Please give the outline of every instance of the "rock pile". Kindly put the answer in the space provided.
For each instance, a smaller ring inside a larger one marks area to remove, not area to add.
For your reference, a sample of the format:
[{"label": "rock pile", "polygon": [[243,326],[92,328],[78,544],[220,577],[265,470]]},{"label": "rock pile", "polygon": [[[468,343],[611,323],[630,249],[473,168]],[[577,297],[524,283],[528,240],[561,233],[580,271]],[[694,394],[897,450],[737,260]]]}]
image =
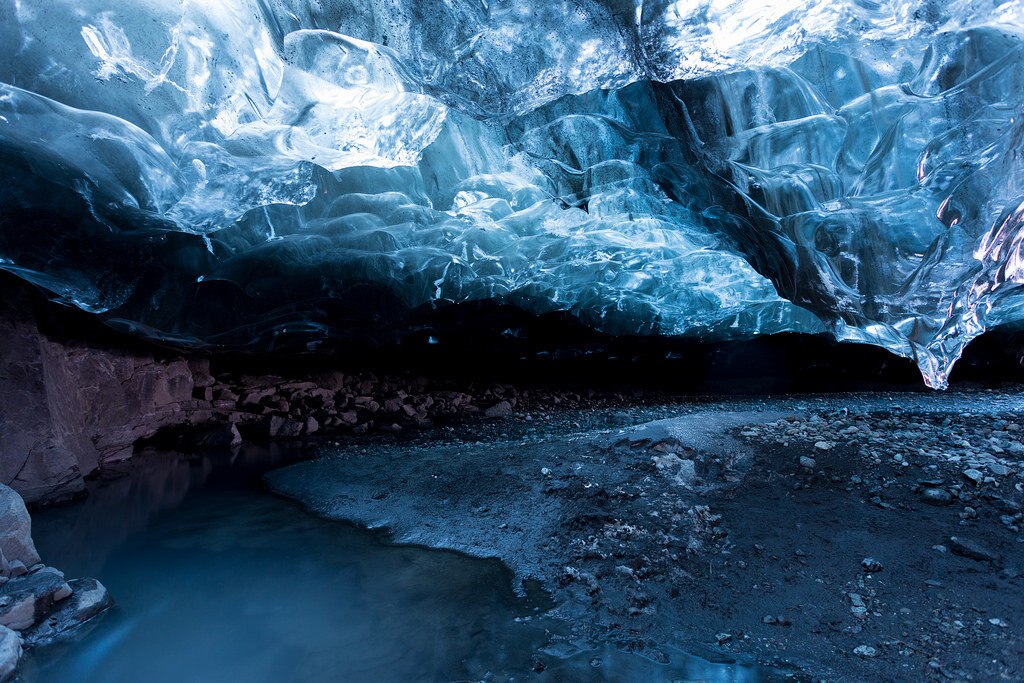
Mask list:
[{"label": "rock pile", "polygon": [[301,380],[277,376],[195,375],[194,403],[187,412],[190,423],[234,425],[238,435],[234,439],[272,439],[369,433],[378,431],[399,432],[477,417],[496,419],[534,408],[559,407],[569,409],[583,405],[625,403],[626,397],[621,394],[598,396],[593,392],[583,395],[570,391],[554,391],[539,389],[520,389],[508,384],[465,385],[418,376],[383,376],[372,372],[346,373],[338,371],[317,374]]},{"label": "rock pile", "polygon": [[104,611],[112,604],[106,589],[95,579],[66,580],[63,573],[42,563],[31,538],[31,521],[23,500],[14,490],[0,483],[0,683],[10,680],[14,675],[24,648],[47,643],[70,632]]}]

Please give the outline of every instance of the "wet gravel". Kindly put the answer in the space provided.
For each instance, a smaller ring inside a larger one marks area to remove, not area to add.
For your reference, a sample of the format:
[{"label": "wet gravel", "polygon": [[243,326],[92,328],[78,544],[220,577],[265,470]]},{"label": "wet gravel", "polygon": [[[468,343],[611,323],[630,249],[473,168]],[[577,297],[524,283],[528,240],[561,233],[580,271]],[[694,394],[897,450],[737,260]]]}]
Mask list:
[{"label": "wet gravel", "polygon": [[609,643],[657,661],[669,660],[674,647],[705,657],[758,661],[799,677],[828,680],[1018,680],[1024,676],[1024,649],[1017,620],[1024,601],[1021,473],[1024,397],[1020,392],[983,390],[952,393],[868,394],[680,400],[658,406],[532,411],[403,439],[373,438],[326,447],[318,459],[270,475],[270,485],[322,515],[390,529],[394,539],[503,559],[520,581],[537,580],[553,594],[556,615],[574,626],[571,642]]}]

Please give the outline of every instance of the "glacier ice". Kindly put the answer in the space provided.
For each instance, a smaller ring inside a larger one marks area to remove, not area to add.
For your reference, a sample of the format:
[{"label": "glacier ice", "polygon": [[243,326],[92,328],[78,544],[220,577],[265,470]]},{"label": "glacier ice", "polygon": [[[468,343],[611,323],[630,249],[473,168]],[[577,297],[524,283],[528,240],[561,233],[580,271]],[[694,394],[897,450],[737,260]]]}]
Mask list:
[{"label": "glacier ice", "polygon": [[916,360],[928,385],[942,387],[966,344],[990,326],[1024,321],[1024,4],[1011,0],[318,0],[0,0],[0,267],[117,326],[183,345],[268,346],[282,333],[321,337],[398,325],[413,311],[442,302],[494,300],[537,313],[565,311],[601,332],[724,339],[782,332],[829,332],[840,340],[873,344]]}]

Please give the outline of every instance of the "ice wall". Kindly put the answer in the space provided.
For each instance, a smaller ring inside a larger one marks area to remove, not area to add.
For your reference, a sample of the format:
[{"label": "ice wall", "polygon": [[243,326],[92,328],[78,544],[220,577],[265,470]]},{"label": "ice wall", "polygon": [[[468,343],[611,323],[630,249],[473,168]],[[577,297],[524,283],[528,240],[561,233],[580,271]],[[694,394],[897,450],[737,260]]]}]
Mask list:
[{"label": "ice wall", "polygon": [[1024,319],[1024,46],[1024,3],[1010,1],[625,0],[0,0],[0,267],[47,288],[60,299],[143,334],[183,344],[270,348],[280,334],[320,338],[396,327],[422,307],[448,301],[495,300],[536,312],[566,311],[605,332],[731,338],[785,331],[832,333],[838,339],[875,344],[916,360],[927,383],[941,388],[965,345],[988,326]]}]

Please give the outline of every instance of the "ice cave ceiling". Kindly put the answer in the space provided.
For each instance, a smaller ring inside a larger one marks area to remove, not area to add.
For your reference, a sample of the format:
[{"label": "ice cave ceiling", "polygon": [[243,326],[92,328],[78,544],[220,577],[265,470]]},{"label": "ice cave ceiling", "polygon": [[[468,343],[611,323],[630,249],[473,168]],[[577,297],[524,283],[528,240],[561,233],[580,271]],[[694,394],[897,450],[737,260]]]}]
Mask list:
[{"label": "ice cave ceiling", "polygon": [[494,300],[537,314],[564,310],[600,332],[724,339],[782,332],[830,332],[836,339],[874,344],[916,360],[930,386],[942,386],[964,346],[987,327],[1024,320],[1024,1],[1004,0],[0,0],[0,267],[113,324],[178,344],[247,347],[272,344],[275,335],[300,333],[311,341],[398,325],[412,312],[437,303]]}]

